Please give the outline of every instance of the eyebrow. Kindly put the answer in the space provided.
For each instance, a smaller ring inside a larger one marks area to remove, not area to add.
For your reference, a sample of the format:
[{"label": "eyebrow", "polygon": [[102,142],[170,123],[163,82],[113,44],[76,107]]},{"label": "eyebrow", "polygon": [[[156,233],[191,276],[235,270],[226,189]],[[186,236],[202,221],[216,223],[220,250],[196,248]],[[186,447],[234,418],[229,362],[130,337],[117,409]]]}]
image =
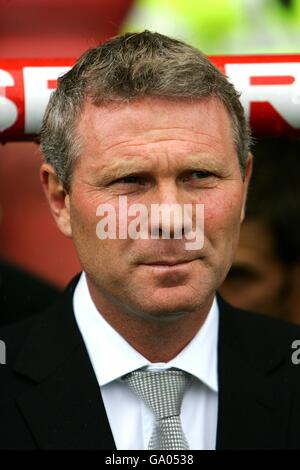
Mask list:
[{"label": "eyebrow", "polygon": [[145,173],[150,171],[149,165],[142,164],[141,159],[128,160],[122,159],[124,160],[119,160],[115,161],[113,165],[110,165],[100,170],[100,174],[98,175],[98,179],[100,179],[103,184],[110,182],[113,179],[118,179],[130,174]]},{"label": "eyebrow", "polygon": [[[103,184],[109,183],[113,179],[118,179],[131,174],[145,174],[153,171],[153,162],[149,162],[146,158],[135,158],[129,159],[118,159],[111,165],[109,165],[101,169],[97,177],[101,182]],[[226,168],[221,164],[216,162],[212,155],[203,154],[199,155],[192,155],[186,158],[184,163],[180,169],[180,171],[198,170],[199,171],[203,170],[213,172],[225,172]]]},{"label": "eyebrow", "polygon": [[219,172],[223,170],[224,171],[227,169],[224,165],[222,159],[220,162],[216,162],[216,161],[213,155],[202,154],[200,155],[192,155],[188,158],[187,159],[184,165],[185,170],[205,170],[213,172]]}]

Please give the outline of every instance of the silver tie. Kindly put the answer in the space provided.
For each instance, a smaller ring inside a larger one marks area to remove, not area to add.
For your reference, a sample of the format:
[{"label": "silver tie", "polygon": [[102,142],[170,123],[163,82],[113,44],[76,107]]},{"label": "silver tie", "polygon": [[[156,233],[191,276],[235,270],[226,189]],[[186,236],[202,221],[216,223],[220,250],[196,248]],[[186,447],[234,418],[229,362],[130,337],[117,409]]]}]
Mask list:
[{"label": "silver tie", "polygon": [[131,373],[124,377],[125,381],[134,392],[151,408],[155,415],[156,421],[148,446],[148,450],[185,450],[189,448],[186,438],[183,431],[180,416],[182,402],[185,389],[191,380],[191,376],[183,371],[176,369],[170,369],[162,371],[152,371],[138,370]]}]

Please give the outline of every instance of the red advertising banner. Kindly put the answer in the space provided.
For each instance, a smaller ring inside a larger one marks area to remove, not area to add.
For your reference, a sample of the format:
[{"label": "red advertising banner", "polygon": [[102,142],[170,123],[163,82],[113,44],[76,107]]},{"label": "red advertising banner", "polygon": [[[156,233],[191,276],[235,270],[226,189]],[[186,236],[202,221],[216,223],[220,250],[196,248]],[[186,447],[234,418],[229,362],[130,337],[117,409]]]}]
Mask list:
[{"label": "red advertising banner", "polygon": [[[294,55],[216,56],[210,57],[211,61],[227,76],[241,94],[241,100],[253,131],[253,135],[286,136],[295,137],[300,135],[300,54]],[[55,89],[58,77],[70,69],[76,59],[0,59],[0,142],[35,140],[39,131],[43,115],[51,92]]]}]

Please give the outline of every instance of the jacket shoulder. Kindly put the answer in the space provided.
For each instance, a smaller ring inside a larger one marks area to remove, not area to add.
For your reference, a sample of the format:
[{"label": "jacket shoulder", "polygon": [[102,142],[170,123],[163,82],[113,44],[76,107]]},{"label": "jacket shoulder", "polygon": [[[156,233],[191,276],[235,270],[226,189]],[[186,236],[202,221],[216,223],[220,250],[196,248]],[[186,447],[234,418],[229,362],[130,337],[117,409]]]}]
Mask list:
[{"label": "jacket shoulder", "polygon": [[225,336],[225,341],[229,341],[239,345],[240,348],[246,350],[248,356],[254,361],[259,362],[259,359],[270,361],[277,357],[288,358],[289,363],[291,363],[291,357],[299,342],[298,348],[300,348],[300,326],[289,322],[285,320],[256,313],[236,308],[230,305],[218,295],[218,302],[220,310],[220,335]]}]

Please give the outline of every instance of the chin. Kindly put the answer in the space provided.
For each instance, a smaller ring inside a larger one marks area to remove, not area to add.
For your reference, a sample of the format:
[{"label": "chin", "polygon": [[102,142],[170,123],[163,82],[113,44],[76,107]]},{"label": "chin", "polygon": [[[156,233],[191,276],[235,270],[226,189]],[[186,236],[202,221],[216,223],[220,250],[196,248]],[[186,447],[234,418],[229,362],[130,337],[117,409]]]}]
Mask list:
[{"label": "chin", "polygon": [[[147,296],[147,301],[140,304],[138,309],[144,317],[161,319],[166,318],[164,319],[178,318],[192,313],[203,305],[204,301],[198,296],[192,296],[189,294],[181,295],[178,291],[175,295],[173,291],[164,296],[157,295]],[[180,291],[179,286],[176,290]]]},{"label": "chin", "polygon": [[166,322],[175,321],[181,318],[187,317],[187,316],[191,315],[192,311],[178,307],[174,308],[164,306],[164,307],[157,309],[153,308],[151,309],[143,308],[136,311],[135,315],[145,320],[159,322]]}]

